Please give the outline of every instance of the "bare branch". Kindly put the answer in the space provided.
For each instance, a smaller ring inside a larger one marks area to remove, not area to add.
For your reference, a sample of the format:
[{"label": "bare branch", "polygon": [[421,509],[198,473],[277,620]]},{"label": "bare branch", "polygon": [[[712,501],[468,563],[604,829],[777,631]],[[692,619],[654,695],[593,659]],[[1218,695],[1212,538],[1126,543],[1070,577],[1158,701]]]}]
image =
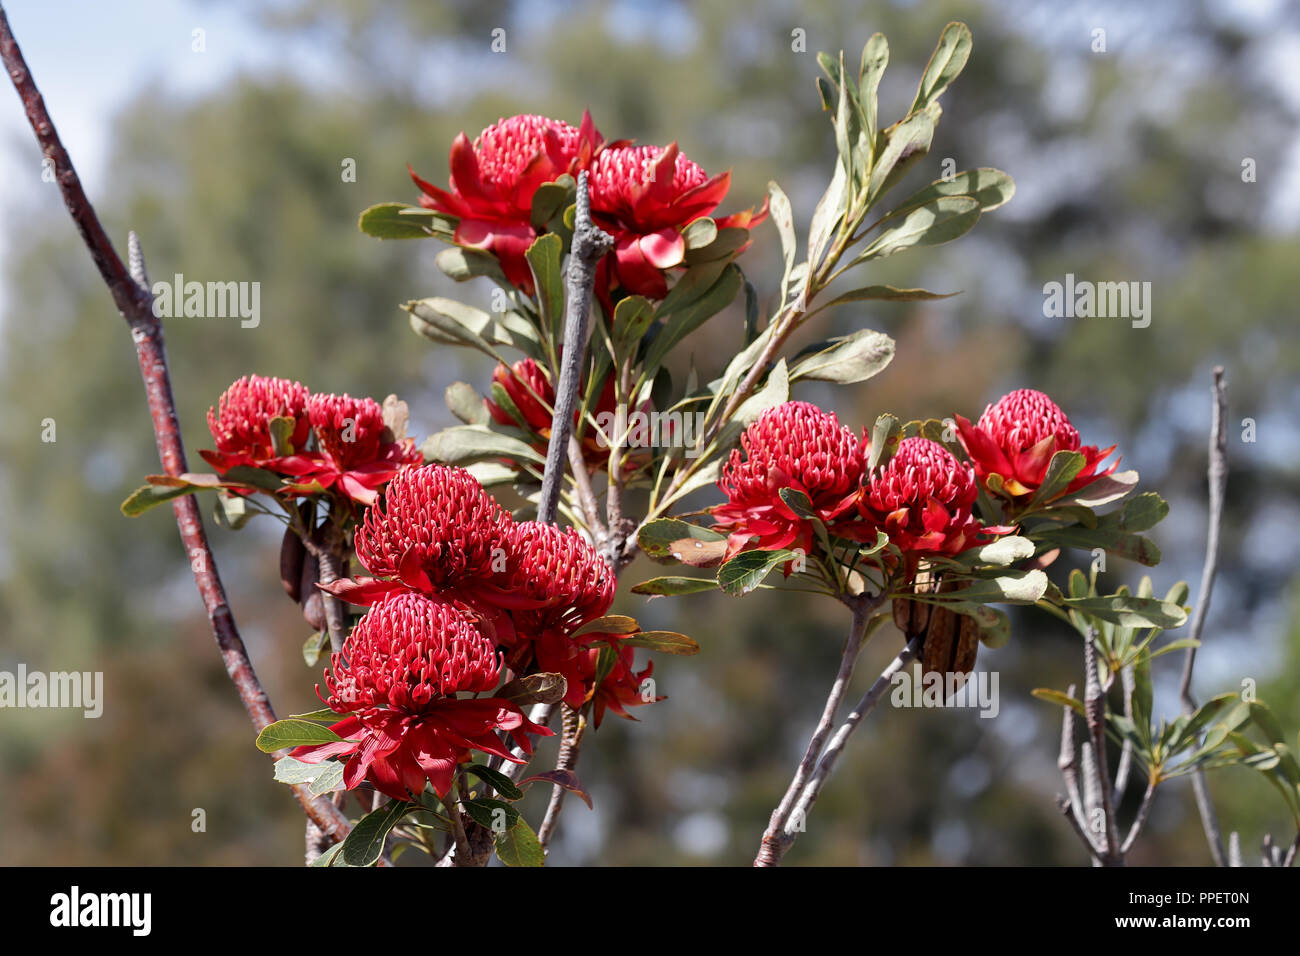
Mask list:
[{"label": "bare branch", "polygon": [[1104,861],[1110,866],[1121,862],[1120,845],[1106,754],[1105,737],[1105,702],[1098,672],[1094,632],[1091,628],[1085,639],[1084,653],[1085,671],[1085,715],[1093,753],[1092,779],[1104,818]]},{"label": "bare branch", "polygon": [[[122,263],[88,199],[14,37],[4,9],[0,5],[0,59],[15,88],[44,155],[52,164],[67,208],[118,309],[130,327],[146,392],[161,464],[167,475],[178,475],[188,470],[168,367],[161,324],[152,309],[152,296],[145,280],[144,261],[138,239],[130,243],[131,269]],[[254,727],[259,732],[275,720],[275,715],[238,632],[194,496],[186,495],[173,500],[173,509],[183,544],[215,638],[228,674]],[[335,840],[342,840],[351,829],[346,818],[329,800],[313,796],[304,784],[292,788],[304,811],[319,828]]]},{"label": "bare branch", "polygon": [[587,171],[578,174],[575,225],[566,275],[567,300],[564,333],[564,349],[557,383],[553,417],[538,513],[538,521],[554,523],[565,470],[564,460],[573,428],[573,419],[590,329],[590,310],[596,267],[600,260],[613,246],[614,239],[591,221]]},{"label": "bare branch", "polygon": [[1156,782],[1152,781],[1148,785],[1143,795],[1137,814],[1121,847],[1121,855],[1127,855],[1145,826],[1156,789]]},{"label": "bare branch", "polygon": [[[1216,577],[1220,535],[1228,469],[1226,455],[1226,389],[1223,366],[1213,368],[1213,409],[1207,469],[1208,485],[1208,521],[1205,556],[1198,599],[1189,628],[1189,637],[1196,642],[1201,640]],[[1193,792],[1212,858],[1216,866],[1227,866],[1219,821],[1211,800],[1205,774],[1200,767],[1192,773]],[[1184,714],[1190,715],[1198,708],[1191,690],[1197,647],[1192,645],[1185,652],[1180,691]]]}]

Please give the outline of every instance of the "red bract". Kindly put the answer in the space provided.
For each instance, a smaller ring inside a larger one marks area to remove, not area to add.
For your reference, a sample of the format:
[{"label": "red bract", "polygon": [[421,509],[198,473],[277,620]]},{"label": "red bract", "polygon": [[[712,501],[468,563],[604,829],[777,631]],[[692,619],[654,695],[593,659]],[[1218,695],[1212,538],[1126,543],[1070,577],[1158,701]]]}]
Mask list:
[{"label": "red bract", "polygon": [[526,754],[532,754],[528,733],[549,735],[553,732],[528,720],[516,704],[501,698],[457,699],[457,692],[482,693],[495,689],[502,666],[491,641],[454,607],[411,592],[389,596],[365,613],[325,673],[329,708],[348,717],[330,727],[343,741],[295,748],[290,755],[310,764],[334,757],[347,757],[342,781],[348,790],[368,779],[378,790],[398,800],[415,800],[429,782],[441,797],[449,792],[457,764],[471,759],[471,751],[479,751],[521,763],[496,734],[504,730]]},{"label": "red bract", "polygon": [[486,128],[472,144],[462,131],[454,141],[450,155],[450,193],[409,172],[422,193],[420,205],[460,217],[454,235],[455,243],[489,251],[497,257],[510,283],[531,295],[535,286],[524,253],[538,234],[531,221],[532,200],[538,186],[587,167],[603,140],[586,112],[580,128],[538,115],[516,115]]},{"label": "red bract", "polygon": [[781,488],[794,488],[807,496],[819,518],[830,527],[852,504],[865,470],[867,445],[848,428],[840,425],[836,416],[806,402],[788,402],[769,409],[742,434],[742,449],[733,450],[717,484],[729,501],[712,509],[716,530],[729,535],[727,558],[745,549],[774,550],[798,547],[809,553],[815,540],[812,521],[794,512],[780,497]]},{"label": "red bract", "polygon": [[960,462],[940,444],[922,437],[904,439],[886,466],[870,476],[858,501],[858,511],[871,525],[887,534],[894,545],[909,556],[925,553],[956,554],[979,543],[980,534],[993,532],[983,527],[971,511],[978,495],[975,476],[970,466]]},{"label": "red bract", "polygon": [[[626,292],[661,300],[668,292],[663,270],[683,264],[686,246],[680,230],[696,219],[710,214],[726,194],[730,183],[729,171],[710,178],[701,167],[681,154],[675,142],[666,147],[644,146],[612,146],[599,152],[592,165],[589,184],[593,219],[616,239],[615,251],[603,261],[596,285],[603,295],[611,286],[609,271]],[[756,226],[766,215],[766,203],[761,211],[750,210],[717,220],[718,228]]]},{"label": "red bract", "polygon": [[310,465],[298,474],[300,490],[315,490],[314,485],[326,490],[335,487],[352,499],[364,505],[373,504],[378,490],[402,468],[420,465],[424,459],[410,438],[395,442],[384,421],[382,407],[371,398],[356,399],[347,395],[315,394],[308,401],[309,420],[316,436],[319,452]]},{"label": "red bract", "polygon": [[[207,419],[217,450],[200,450],[200,455],[221,475],[238,465],[284,471],[285,459],[295,455],[303,449],[312,431],[306,409],[309,398],[308,389],[297,381],[253,375],[244,377],[233,383],[220,398],[217,407],[208,409]],[[276,418],[292,419],[292,428],[288,438],[288,457],[277,454],[269,423]]]},{"label": "red bract", "polygon": [[466,470],[441,464],[400,470],[386,488],[382,501],[368,509],[355,535],[356,553],[363,566],[372,574],[392,581],[365,579],[354,582],[338,582],[330,591],[354,603],[369,604],[382,595],[405,588],[471,602],[474,594],[505,566],[506,533],[512,519]]},{"label": "red bract", "polygon": [[[527,358],[508,367],[501,363],[494,372],[493,381],[502,387],[529,429],[549,441],[553,419],[554,389],[544,370],[533,359]],[[608,467],[610,451],[608,445],[602,443],[599,432],[589,427],[583,434],[582,446],[584,458],[590,471]],[[614,380],[610,375],[592,412],[597,417],[606,412],[612,414],[616,411]],[[485,405],[494,421],[505,426],[518,426],[519,422],[504,408],[491,399],[485,399]],[[532,446],[545,455],[547,448],[547,441],[542,441]],[[578,425],[580,414],[580,409],[574,413],[574,425]]]},{"label": "red bract", "polygon": [[977,425],[960,415],[956,416],[960,439],[972,461],[980,482],[987,488],[989,475],[996,474],[1002,479],[1002,494],[1017,503],[1024,503],[1041,485],[1053,455],[1059,451],[1079,451],[1086,457],[1083,469],[1057,497],[1071,493],[1114,471],[1120,462],[1117,458],[1105,471],[1098,472],[1099,465],[1114,451],[1115,445],[1100,451],[1096,446],[1082,446],[1079,434],[1065,414],[1048,395],[1032,389],[1020,389],[1006,395],[986,408]]}]

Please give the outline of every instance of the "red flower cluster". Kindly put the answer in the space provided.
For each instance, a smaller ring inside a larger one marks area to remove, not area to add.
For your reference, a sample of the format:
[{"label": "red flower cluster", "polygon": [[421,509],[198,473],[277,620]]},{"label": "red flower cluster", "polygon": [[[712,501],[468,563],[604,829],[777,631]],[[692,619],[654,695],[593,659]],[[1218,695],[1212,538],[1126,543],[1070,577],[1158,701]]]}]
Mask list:
[{"label": "red flower cluster", "polygon": [[581,128],[537,115],[518,115],[487,127],[472,144],[462,131],[453,142],[450,157],[450,192],[438,188],[409,171],[422,193],[420,205],[460,217],[454,236],[456,244],[490,251],[498,258],[509,282],[531,295],[534,290],[533,278],[524,254],[539,233],[531,221],[532,201],[538,186],[587,167],[604,140],[593,125],[589,113],[584,113]]},{"label": "red flower cluster", "polygon": [[836,525],[840,516],[851,509],[859,489],[866,464],[867,442],[839,423],[837,417],[807,402],[788,402],[769,409],[742,435],[742,449],[733,450],[717,484],[728,497],[727,503],[712,509],[716,530],[729,535],[727,558],[750,547],[766,550],[797,548],[809,553],[813,544],[813,521],[795,512],[780,496],[781,489],[794,488],[807,496],[818,517],[829,527]]},{"label": "red flower cluster", "polygon": [[532,754],[528,733],[549,735],[553,732],[529,721],[517,705],[503,698],[457,698],[458,693],[480,694],[495,689],[502,667],[492,643],[465,614],[449,604],[409,591],[389,596],[369,610],[353,630],[325,674],[330,709],[348,716],[330,727],[343,741],[295,748],[290,755],[311,764],[333,757],[346,757],[343,784],[351,790],[368,778],[378,790],[398,800],[409,800],[423,792],[427,780],[441,798],[450,790],[457,764],[469,760],[475,750],[519,762],[496,734],[504,730],[526,754]]},{"label": "red flower cluster", "polygon": [[[626,292],[660,300],[668,293],[664,271],[683,264],[686,249],[681,230],[695,220],[711,213],[726,195],[730,184],[729,171],[710,178],[699,165],[686,158],[675,142],[666,147],[642,146],[614,146],[598,152],[591,170],[591,201],[594,221],[616,238],[614,254],[602,262],[603,278],[597,278],[601,290],[612,288],[609,271]],[[718,228],[755,226],[766,217],[766,204],[757,214],[751,209],[717,221]]]},{"label": "red flower cluster", "polygon": [[[539,115],[518,115],[489,126],[471,143],[462,131],[451,146],[449,191],[438,188],[410,171],[424,206],[459,218],[453,237],[456,244],[488,251],[497,257],[509,283],[531,295],[536,287],[524,253],[540,233],[532,221],[532,202],[538,187],[563,175],[589,171],[593,220],[616,238],[615,250],[601,264],[597,284],[598,297],[609,311],[614,288],[657,299],[667,295],[666,270],[683,265],[686,248],[681,231],[693,221],[712,212],[729,189],[730,173],[709,177],[702,168],[681,154],[676,143],[663,147],[627,145],[627,141],[606,143],[587,112],[579,128]],[[748,210],[717,220],[718,228],[749,228],[766,218],[766,201],[760,211]]]},{"label": "red flower cluster", "polygon": [[971,512],[979,493],[971,466],[960,462],[940,444],[922,437],[903,439],[894,455],[883,468],[874,473],[863,488],[857,504],[858,511],[872,528],[885,532],[893,544],[906,554],[933,553],[952,555],[974,546],[982,533],[989,532]]},{"label": "red flower cluster", "polygon": [[[254,375],[235,381],[208,413],[209,425],[217,450],[200,450],[200,454],[221,476],[240,466],[264,469],[292,479],[285,491],[305,496],[334,489],[360,504],[371,504],[382,486],[401,469],[422,463],[422,456],[409,437],[396,441],[384,422],[382,408],[370,398],[354,399],[347,395],[311,394],[301,383],[279,378],[266,378]],[[285,421],[282,454],[277,453],[273,430],[277,420]],[[307,448],[314,434],[316,450]]]},{"label": "red flower cluster", "polygon": [[810,551],[814,544],[812,517],[794,510],[780,495],[781,489],[792,488],[806,495],[817,518],[835,535],[852,540],[870,540],[880,530],[909,558],[926,553],[955,554],[979,543],[981,536],[1002,533],[1005,529],[982,526],[972,509],[979,494],[974,471],[937,443],[921,437],[904,439],[891,459],[874,473],[867,473],[868,441],[840,424],[836,416],[805,402],[788,402],[767,410],[742,436],[742,449],[734,449],[718,483],[728,500],[712,509],[716,530],[728,534],[727,558],[747,549],[772,550],[794,548]]},{"label": "red flower cluster", "polygon": [[[1044,393],[1030,389],[1020,389],[1010,393],[988,406],[976,426],[961,415],[956,416],[960,439],[973,464],[981,485],[1020,506],[1029,500],[1041,485],[1053,455],[1059,451],[1079,451],[1086,457],[1084,467],[1057,497],[1069,494],[1114,471],[1118,465],[1118,459],[1104,471],[1097,471],[1101,464],[1114,450],[1115,445],[1100,451],[1096,446],[1082,446],[1079,434],[1063,411]],[[995,474],[1001,479],[1000,487],[988,479]]]},{"label": "red flower cluster", "polygon": [[[617,645],[616,634],[575,635],[577,630],[608,612],[616,590],[612,570],[578,532],[532,522],[515,522],[467,471],[441,464],[401,472],[387,487],[383,502],[368,510],[355,535],[359,562],[375,577],[335,582],[327,590],[353,603],[372,605],[411,590],[434,600],[454,603],[505,651],[507,662],[517,674],[535,670],[561,673],[568,681],[567,703],[576,708],[597,692],[596,666],[601,644]],[[633,671],[633,648],[622,648],[615,671],[601,683],[595,705],[598,721],[607,704],[617,713],[650,670]]]}]

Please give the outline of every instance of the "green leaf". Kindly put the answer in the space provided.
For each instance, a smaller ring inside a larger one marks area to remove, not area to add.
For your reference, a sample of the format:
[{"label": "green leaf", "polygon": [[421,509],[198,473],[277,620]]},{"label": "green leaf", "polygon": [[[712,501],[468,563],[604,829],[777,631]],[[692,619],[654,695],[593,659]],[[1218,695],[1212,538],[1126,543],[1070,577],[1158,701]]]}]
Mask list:
[{"label": "green leaf", "polygon": [[571,634],[572,638],[588,634],[632,634],[640,630],[639,625],[634,618],[624,615],[605,615],[579,628]]},{"label": "green leaf", "polygon": [[1071,547],[1089,551],[1099,548],[1117,556],[1135,560],[1147,566],[1155,566],[1161,561],[1161,552],[1154,542],[1140,535],[1116,530],[1102,528],[1092,529],[1070,526],[1072,527],[1035,529],[1029,534],[1035,541],[1055,547]]},{"label": "green leaf", "polygon": [[575,182],[572,176],[563,174],[553,182],[540,185],[533,194],[530,215],[531,224],[537,229],[542,229],[563,209],[574,201],[574,192]]},{"label": "green leaf", "polygon": [[1186,621],[1186,613],[1181,607],[1159,600],[1122,595],[1092,597],[1073,597],[1064,599],[1064,604],[1069,608],[1124,627],[1155,627],[1166,629],[1182,626]]},{"label": "green leaf", "polygon": [[1103,527],[1116,527],[1124,531],[1137,532],[1149,530],[1166,517],[1169,512],[1169,504],[1156,492],[1145,492],[1127,501],[1117,515],[1109,515],[1101,521]]},{"label": "green leaf", "polygon": [[902,424],[896,416],[886,413],[878,417],[873,427],[867,466],[867,475],[875,474],[877,469],[885,466],[896,451],[902,439]]},{"label": "green leaf", "polygon": [[323,763],[324,771],[308,785],[309,792],[318,796],[338,790],[344,785],[343,777],[345,770],[345,763],[332,760]]},{"label": "green leaf", "polygon": [[679,656],[692,656],[698,653],[700,649],[698,643],[686,636],[672,631],[644,631],[619,639],[618,643],[622,646],[638,647]]},{"label": "green leaf", "polygon": [[707,528],[689,523],[680,519],[670,518],[661,518],[645,523],[638,532],[638,545],[643,552],[653,560],[668,563],[678,561],[673,555],[674,544],[685,539],[693,539],[708,543],[726,541],[726,536]]},{"label": "green leaf", "polygon": [[504,284],[507,280],[496,257],[488,253],[475,249],[458,246],[452,246],[439,253],[435,260],[437,267],[447,276],[457,282],[462,282],[479,277],[488,277]]},{"label": "green leaf", "polygon": [[322,631],[311,634],[305,641],[302,647],[302,654],[305,664],[309,667],[314,667],[318,662],[322,649],[329,646],[328,632]]},{"label": "green leaf", "polygon": [[521,817],[518,822],[503,833],[497,833],[495,840],[495,849],[497,857],[508,867],[542,867],[545,861],[545,853],[535,833]]},{"label": "green leaf", "polygon": [[328,708],[318,710],[302,714],[298,714],[290,715],[290,719],[302,720],[320,722],[331,724],[338,722],[344,716]]},{"label": "green leaf", "polygon": [[942,110],[935,102],[921,112],[911,115],[881,133],[878,138],[884,141],[883,148],[879,149],[868,185],[868,202],[873,204],[904,177],[912,166],[928,153]]},{"label": "green leaf", "polygon": [[446,388],[445,401],[449,410],[462,422],[472,425],[487,425],[491,417],[482,396],[470,383],[456,382]]},{"label": "green leaf", "polygon": [[[743,280],[739,269],[732,264],[728,264],[716,281],[701,295],[670,310],[668,298],[659,308],[657,316],[664,319],[663,327],[650,345],[645,358],[646,375],[658,369],[663,360],[674,346],[708,319],[719,312],[734,300],[741,287]],[[677,281],[679,286],[695,270],[688,270],[687,275]]]},{"label": "green leaf", "polygon": [[621,361],[632,356],[655,318],[655,305],[643,296],[633,295],[620,300],[615,308],[613,326],[615,353],[616,358]]},{"label": "green leaf", "polygon": [[542,327],[555,342],[562,338],[565,312],[565,298],[564,277],[562,265],[563,243],[559,236],[552,234],[545,234],[536,239],[529,247],[525,255],[535,281]]},{"label": "green leaf", "polygon": [[1081,716],[1086,715],[1082,702],[1063,693],[1052,689],[1036,688],[1031,691],[1033,696],[1056,705],[1071,708]]},{"label": "green leaf", "polygon": [[981,212],[987,212],[996,209],[1010,200],[1016,190],[1011,175],[994,168],[978,168],[957,173],[950,179],[936,180],[901,203],[902,209],[920,205],[944,196],[966,196],[975,200],[980,204]]},{"label": "green leaf", "polygon": [[996,649],[1004,646],[1009,642],[1011,634],[1009,617],[1006,613],[998,609],[986,606],[980,606],[977,612],[972,612],[980,627],[979,640],[985,646],[991,649]]},{"label": "green leaf", "polygon": [[277,721],[264,728],[259,734],[256,740],[256,747],[264,753],[272,753],[281,749],[302,746],[315,745],[345,740],[328,728],[309,721],[289,718]]},{"label": "green leaf", "polygon": [[[808,243],[809,252],[808,263],[814,267],[820,264],[823,252],[832,237],[838,230],[846,215],[849,195],[848,177],[844,166],[837,161],[830,184],[816,206],[809,226]],[[802,301],[805,282],[794,284],[794,293]]]},{"label": "green leaf", "polygon": [[889,48],[885,34],[877,32],[870,37],[863,49],[859,77],[859,102],[861,113],[861,121],[867,142],[874,147],[878,131],[878,89],[889,60]]},{"label": "green leaf", "polygon": [[876,300],[895,301],[925,301],[945,299],[955,296],[958,292],[943,294],[935,293],[922,289],[901,289],[886,285],[871,285],[842,294],[817,308],[819,312],[835,306],[858,301]]},{"label": "green leaf", "polygon": [[1086,464],[1086,458],[1082,453],[1074,451],[1058,451],[1053,454],[1041,483],[1031,499],[1031,504],[1044,503],[1062,494]]},{"label": "green leaf", "polygon": [[359,867],[372,866],[379,860],[389,833],[405,814],[416,808],[414,804],[402,801],[392,801],[385,806],[371,812],[361,819],[343,841],[341,855],[343,860],[348,866]]},{"label": "green leaf", "polygon": [[537,704],[555,704],[563,699],[567,691],[567,680],[559,673],[539,672],[511,680],[496,692],[495,696],[508,700],[521,707]]},{"label": "green leaf", "polygon": [[561,768],[529,776],[520,782],[521,787],[536,782],[546,782],[577,794],[585,803],[589,809],[594,809],[594,804],[589,794],[575,773]]},{"label": "green leaf", "polygon": [[458,221],[455,217],[419,207],[401,203],[390,202],[371,206],[361,213],[358,224],[362,232],[373,237],[383,239],[414,239],[435,236],[449,242],[453,240],[454,232]]},{"label": "green leaf", "polygon": [[965,605],[978,605],[990,603],[1031,604],[1042,598],[1048,586],[1048,578],[1042,570],[1036,570],[1008,572],[993,578],[976,580],[964,587],[951,591],[928,596],[929,602],[955,606],[955,610],[963,610]]},{"label": "green leaf", "polygon": [[310,783],[322,775],[331,763],[338,765],[336,761],[328,761],[317,763],[307,763],[289,756],[285,756],[275,761],[273,768],[273,776],[276,781],[292,785]]},{"label": "green leaf", "polygon": [[1070,495],[1056,502],[1055,506],[1078,505],[1088,508],[1095,508],[1126,496],[1137,486],[1139,479],[1138,472],[1130,470],[1097,479]]},{"label": "green leaf", "polygon": [[463,810],[476,822],[495,833],[499,833],[509,830],[520,820],[519,811],[508,803],[500,800],[479,797],[462,803]]},{"label": "green leaf", "polygon": [[126,517],[136,517],[156,506],[171,500],[201,490],[198,486],[189,485],[175,486],[161,486],[147,484],[137,489],[121,503],[120,510]]},{"label": "green leaf", "polygon": [[246,496],[232,493],[223,490],[216,496],[213,506],[213,514],[214,522],[220,526],[233,531],[241,530],[258,512],[250,506]]},{"label": "green leaf", "polygon": [[983,565],[1008,566],[1016,562],[1033,557],[1036,549],[1032,541],[1022,536],[1015,535],[1000,538],[994,541],[968,550],[958,555],[956,561],[972,565],[978,564]]},{"label": "green leaf", "polygon": [[312,867],[329,867],[337,865],[342,866],[347,865],[337,861],[344,844],[340,842],[332,845],[322,853],[312,862],[308,865]]},{"label": "green leaf", "polygon": [[794,266],[797,252],[797,240],[794,227],[792,206],[786,194],[775,181],[769,181],[768,189],[770,199],[769,212],[771,220],[777,229],[781,245],[784,263],[780,288],[780,301],[784,303],[787,297],[790,277]]},{"label": "green leaf", "polygon": [[879,373],[891,362],[895,351],[895,342],[888,335],[864,328],[847,336],[834,338],[804,350],[807,357],[801,360],[797,357],[790,370],[790,381],[805,379],[845,384],[863,381]]},{"label": "green leaf", "polygon": [[492,322],[491,316],[484,311],[453,300],[440,297],[433,297],[406,303],[401,307],[410,314],[410,324],[417,333],[438,343],[474,348],[504,364],[508,364],[497,349],[484,337]]},{"label": "green leaf", "polygon": [[773,551],[754,550],[742,552],[723,564],[718,571],[718,583],[725,592],[733,596],[740,596],[754,590],[774,568],[795,558],[796,553],[782,549]]},{"label": "green leaf", "polygon": [[972,46],[972,38],[969,28],[962,22],[950,22],[944,29],[919,83],[916,97],[908,113],[913,113],[925,108],[938,99],[951,83],[961,73],[969,58]]},{"label": "green leaf", "polygon": [[901,223],[883,232],[860,253],[855,262],[860,262],[887,257],[915,246],[930,246],[946,243],[959,237],[971,229],[980,217],[980,204],[970,197],[952,196],[937,199],[911,209]]},{"label": "green leaf", "polygon": [[704,578],[695,578],[680,576],[662,576],[653,578],[635,585],[631,589],[631,593],[658,596],[672,596],[690,594],[717,589],[718,584],[716,580]]},{"label": "green leaf", "polygon": [[703,216],[693,221],[683,229],[681,233],[687,249],[699,249],[709,246],[717,239],[718,229],[715,220],[707,216]]},{"label": "green leaf", "polygon": [[454,427],[432,435],[420,446],[426,460],[452,465],[463,465],[488,459],[503,458],[543,465],[546,461],[541,454],[524,441],[480,425],[468,425]]}]

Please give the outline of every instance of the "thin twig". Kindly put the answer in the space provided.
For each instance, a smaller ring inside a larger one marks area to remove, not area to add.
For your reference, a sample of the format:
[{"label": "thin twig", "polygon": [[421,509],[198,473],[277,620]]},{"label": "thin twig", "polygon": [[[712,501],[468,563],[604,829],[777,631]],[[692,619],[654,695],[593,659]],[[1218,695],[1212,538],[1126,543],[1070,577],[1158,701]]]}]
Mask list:
[{"label": "thin twig", "polygon": [[1146,823],[1156,789],[1156,783],[1153,779],[1148,785],[1143,795],[1137,814],[1121,847],[1120,852],[1122,856],[1127,855],[1131,849]]},{"label": "thin twig", "polygon": [[[562,733],[561,746],[556,765],[557,770],[573,771],[576,767],[581,749],[582,740],[588,725],[585,715],[564,705],[562,711]],[[554,786],[552,791],[547,810],[541,826],[537,832],[539,843],[545,848],[549,843],[557,826],[564,805],[567,788],[560,786]]]},{"label": "thin twig", "polygon": [[1103,813],[1104,831],[1104,862],[1108,865],[1121,864],[1120,844],[1113,800],[1112,788],[1106,756],[1105,735],[1105,702],[1098,673],[1094,631],[1090,630],[1085,639],[1084,654],[1085,672],[1085,716],[1093,750],[1092,782],[1096,787],[1099,803]]},{"label": "thin twig", "polygon": [[776,866],[792,844],[831,773],[849,738],[860,722],[872,711],[889,689],[894,676],[916,659],[924,642],[924,635],[918,635],[900,652],[865,693],[832,737],[813,774],[805,786],[791,813],[784,829],[775,842],[769,844],[765,839],[764,847],[769,853],[761,851],[754,866]]},{"label": "thin twig", "polygon": [[[1213,409],[1208,458],[1208,521],[1205,557],[1198,600],[1189,627],[1189,637],[1196,642],[1200,641],[1209,608],[1217,570],[1220,535],[1227,477],[1226,436],[1226,391],[1223,366],[1213,368]],[[1210,797],[1208,786],[1203,770],[1198,767],[1192,774],[1194,796],[1214,864],[1221,867],[1227,865],[1219,822]],[[1180,691],[1184,715],[1190,715],[1198,709],[1191,687],[1197,648],[1194,644],[1185,651]]]},{"label": "thin twig", "polygon": [[768,826],[764,833],[755,865],[775,865],[782,853],[779,848],[784,830],[797,799],[814,769],[832,729],[843,698],[851,681],[856,661],[862,648],[862,639],[869,610],[864,599],[860,599],[851,606],[852,616],[849,632],[845,640],[839,669],[826,699],[822,714],[800,762],[781,800],[771,815]]},{"label": "thin twig", "polygon": [[[0,4],[0,59],[16,90],[46,159],[52,163],[64,202],[114,302],[130,328],[146,392],[162,469],[169,475],[180,475],[188,470],[167,362],[161,323],[152,310],[153,299],[144,272],[144,259],[137,239],[129,241],[134,277],[116,252],[83,189],[14,36],[4,10]],[[275,715],[238,632],[194,496],[176,497],[172,509],[222,659],[253,726],[259,732],[275,720]],[[294,794],[311,820],[334,840],[342,840],[351,829],[346,817],[328,800],[312,795],[305,785],[295,785]]]},{"label": "thin twig", "polygon": [[546,463],[538,509],[538,521],[554,524],[565,469],[564,460],[573,426],[573,418],[590,329],[590,308],[596,268],[601,258],[612,249],[614,240],[591,221],[587,171],[579,173],[576,197],[575,224],[569,261],[566,270],[566,290],[567,300],[564,331],[564,350],[558,377]]},{"label": "thin twig", "polygon": [[[1075,744],[1074,735],[1076,713],[1071,706],[1063,706],[1061,744],[1058,765],[1067,789],[1068,798],[1063,801],[1062,805],[1068,805],[1075,830],[1081,835],[1086,846],[1094,856],[1098,856],[1101,848],[1088,832],[1084,806],[1081,797],[1078,772],[1078,749]],[[1070,684],[1066,694],[1073,699],[1076,692],[1076,685]]]},{"label": "thin twig", "polygon": [[[1126,737],[1123,742],[1113,790],[1120,801],[1126,790],[1133,763],[1133,750],[1132,741]],[[1133,696],[1135,691],[1136,681],[1133,665],[1129,665],[1122,668],[1120,675],[1124,704],[1124,714],[1127,719],[1133,720]]]}]

